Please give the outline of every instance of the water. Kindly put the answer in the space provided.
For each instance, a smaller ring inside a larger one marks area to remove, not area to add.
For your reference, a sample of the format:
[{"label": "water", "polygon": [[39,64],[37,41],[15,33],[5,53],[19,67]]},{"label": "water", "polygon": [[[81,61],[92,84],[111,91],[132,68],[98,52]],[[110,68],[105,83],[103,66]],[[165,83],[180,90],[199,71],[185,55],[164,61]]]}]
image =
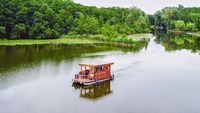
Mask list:
[{"label": "water", "polygon": [[[53,47],[47,45],[43,46],[17,46],[13,47],[9,46],[0,46],[0,113],[123,113],[200,113],[199,103],[200,105],[200,75],[200,38],[195,37],[183,36],[178,37],[174,36],[158,35],[157,38],[153,36],[148,44],[139,45],[134,49],[123,49],[119,47],[88,45]],[[71,81],[75,73],[79,71],[80,67],[77,65],[80,63],[87,63],[89,62],[93,63],[104,62],[115,62],[112,70],[115,75],[115,79],[95,86],[85,87],[73,86]]]}]

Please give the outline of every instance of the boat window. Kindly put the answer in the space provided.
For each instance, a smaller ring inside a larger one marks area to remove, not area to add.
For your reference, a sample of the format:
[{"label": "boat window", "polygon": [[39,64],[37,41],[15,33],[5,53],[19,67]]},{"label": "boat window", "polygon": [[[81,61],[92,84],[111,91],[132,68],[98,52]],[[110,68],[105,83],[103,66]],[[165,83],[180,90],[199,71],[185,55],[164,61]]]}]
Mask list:
[{"label": "boat window", "polygon": [[96,68],[97,73],[98,71],[102,71],[103,69],[103,67],[100,67]]}]

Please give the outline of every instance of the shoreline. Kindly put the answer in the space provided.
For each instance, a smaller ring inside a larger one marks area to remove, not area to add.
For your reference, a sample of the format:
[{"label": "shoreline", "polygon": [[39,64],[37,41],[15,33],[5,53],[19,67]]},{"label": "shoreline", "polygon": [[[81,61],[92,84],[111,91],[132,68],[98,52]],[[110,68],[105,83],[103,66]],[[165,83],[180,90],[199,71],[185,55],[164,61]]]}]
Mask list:
[{"label": "shoreline", "polygon": [[188,35],[199,37],[200,37],[200,31],[196,32],[191,32],[185,33]]},{"label": "shoreline", "polygon": [[179,35],[186,34],[191,36],[195,36],[200,37],[200,31],[192,32],[183,31],[179,30],[169,30],[169,32],[175,35]]},{"label": "shoreline", "polygon": [[48,39],[40,40],[34,39],[36,40],[32,39],[28,39],[12,40],[0,40],[0,46],[9,46],[24,45],[51,45],[66,44],[70,45],[73,44],[90,44],[98,42],[94,40],[83,39],[85,40],[79,39],[70,39],[64,38],[60,38],[58,39]]},{"label": "shoreline", "polygon": [[28,39],[10,40],[6,39],[0,40],[0,46],[9,46],[26,45],[61,45],[70,45],[87,44],[105,44],[121,46],[134,46],[135,43],[144,42],[144,43],[150,38],[149,35],[151,34],[133,34],[135,35],[131,35],[125,40],[130,40],[130,37],[132,37],[131,40],[131,42],[116,42],[100,39],[94,38],[98,36],[92,35],[88,35],[84,36],[80,35],[67,35],[60,37],[62,38],[54,39]]}]

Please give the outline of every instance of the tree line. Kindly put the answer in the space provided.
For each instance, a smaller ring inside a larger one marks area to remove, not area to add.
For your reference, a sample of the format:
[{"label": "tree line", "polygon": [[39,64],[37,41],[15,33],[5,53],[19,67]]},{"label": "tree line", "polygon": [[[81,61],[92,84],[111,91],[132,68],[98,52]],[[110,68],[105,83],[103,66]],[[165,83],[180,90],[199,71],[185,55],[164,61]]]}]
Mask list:
[{"label": "tree line", "polygon": [[150,23],[155,25],[156,27],[160,28],[160,27],[166,30],[173,30],[190,31],[199,31],[200,29],[200,8],[198,7],[185,7],[181,5],[177,6],[179,7],[167,7],[161,10],[162,11],[157,11],[154,15],[150,15]]},{"label": "tree line", "polygon": [[149,32],[150,25],[149,23],[148,16],[142,11],[136,7],[128,8],[110,7],[112,8],[99,8],[91,6],[86,6],[79,4],[75,3],[71,0],[0,0],[0,34],[1,38],[14,39],[47,39],[58,38],[62,35],[67,34],[102,34],[109,37],[116,37],[120,34],[125,34],[125,35],[137,33]]}]

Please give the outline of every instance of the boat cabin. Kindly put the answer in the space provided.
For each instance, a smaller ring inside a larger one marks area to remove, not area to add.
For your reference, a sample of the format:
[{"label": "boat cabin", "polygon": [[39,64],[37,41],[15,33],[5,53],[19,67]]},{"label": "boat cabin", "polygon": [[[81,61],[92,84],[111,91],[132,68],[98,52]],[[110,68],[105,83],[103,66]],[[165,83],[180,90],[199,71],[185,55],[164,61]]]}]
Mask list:
[{"label": "boat cabin", "polygon": [[106,64],[97,64],[99,65],[91,64],[79,64],[81,68],[80,72],[77,74],[75,74],[75,78],[73,79],[73,83],[77,83],[85,85],[89,85],[94,84],[98,82],[101,82],[112,79],[113,77],[113,75],[111,73],[111,65],[115,64],[113,63],[108,63]]}]

